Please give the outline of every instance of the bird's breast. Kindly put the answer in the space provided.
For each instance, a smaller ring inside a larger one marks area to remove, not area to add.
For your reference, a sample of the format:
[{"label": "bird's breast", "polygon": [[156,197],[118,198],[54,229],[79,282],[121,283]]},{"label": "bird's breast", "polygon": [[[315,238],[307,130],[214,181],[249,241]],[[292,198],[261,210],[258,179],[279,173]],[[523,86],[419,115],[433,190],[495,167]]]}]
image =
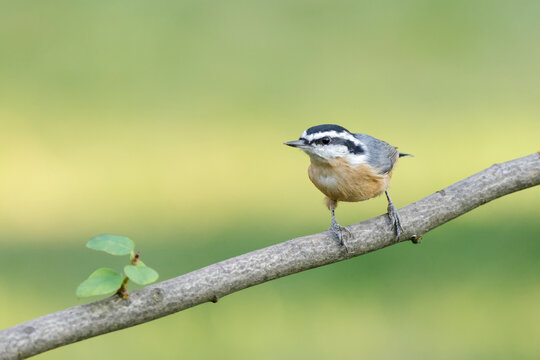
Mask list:
[{"label": "bird's breast", "polygon": [[354,202],[366,200],[379,195],[385,191],[389,184],[391,176],[391,172],[383,175],[377,173],[372,167],[365,163],[354,166],[352,166],[343,159],[338,158],[323,162],[317,161],[312,161],[308,171],[309,178],[318,189],[329,198],[333,200],[340,201]]}]

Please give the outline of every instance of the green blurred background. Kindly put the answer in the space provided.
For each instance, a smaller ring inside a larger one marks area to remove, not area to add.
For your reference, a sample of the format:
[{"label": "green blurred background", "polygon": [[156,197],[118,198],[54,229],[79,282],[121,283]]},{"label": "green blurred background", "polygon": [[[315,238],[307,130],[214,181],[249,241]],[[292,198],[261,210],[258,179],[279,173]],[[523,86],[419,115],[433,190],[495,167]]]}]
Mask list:
[{"label": "green blurred background", "polygon": [[[122,260],[85,249],[85,241],[100,233],[123,234],[135,240],[145,262],[159,270],[163,280],[242,253],[328,228],[330,219],[320,194],[307,178],[308,157],[281,144],[298,137],[305,128],[322,123],[334,123],[384,139],[416,157],[402,160],[394,175],[390,194],[399,208],[487,167],[540,150],[540,1],[153,1],[54,1],[1,1],[0,26],[0,329],[84,302],[75,298],[75,287],[99,265],[121,268]],[[41,354],[42,359],[209,359],[353,359],[536,359],[540,357],[540,261],[539,188],[533,188],[490,203],[426,235],[421,245],[402,244],[341,263],[276,280],[160,320]],[[385,212],[386,199],[378,198],[365,203],[340,205],[336,215],[342,224],[357,222]]]}]

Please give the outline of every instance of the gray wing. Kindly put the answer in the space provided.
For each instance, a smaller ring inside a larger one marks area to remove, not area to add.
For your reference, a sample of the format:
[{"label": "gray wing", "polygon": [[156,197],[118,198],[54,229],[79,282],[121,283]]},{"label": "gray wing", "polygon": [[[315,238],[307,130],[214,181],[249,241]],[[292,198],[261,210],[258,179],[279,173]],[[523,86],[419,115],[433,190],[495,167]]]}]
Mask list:
[{"label": "gray wing", "polygon": [[364,134],[355,133],[354,136],[363,143],[366,150],[367,159],[367,163],[380,172],[380,173],[385,174],[389,173],[393,168],[398,158],[399,154],[395,147],[383,141],[368,135]]}]

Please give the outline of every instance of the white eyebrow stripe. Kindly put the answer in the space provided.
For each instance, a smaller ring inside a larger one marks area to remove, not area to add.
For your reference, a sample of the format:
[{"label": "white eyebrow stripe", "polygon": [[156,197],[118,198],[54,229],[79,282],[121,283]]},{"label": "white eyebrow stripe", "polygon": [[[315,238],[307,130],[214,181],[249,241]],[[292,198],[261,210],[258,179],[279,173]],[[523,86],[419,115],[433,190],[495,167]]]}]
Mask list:
[{"label": "white eyebrow stripe", "polygon": [[353,142],[358,145],[362,145],[360,141],[350,133],[346,132],[339,132],[339,133],[333,130],[331,131],[319,132],[307,135],[307,134],[305,130],[301,137],[307,140],[308,141],[312,141],[316,139],[319,139],[326,136],[331,137],[337,137],[352,141]]}]

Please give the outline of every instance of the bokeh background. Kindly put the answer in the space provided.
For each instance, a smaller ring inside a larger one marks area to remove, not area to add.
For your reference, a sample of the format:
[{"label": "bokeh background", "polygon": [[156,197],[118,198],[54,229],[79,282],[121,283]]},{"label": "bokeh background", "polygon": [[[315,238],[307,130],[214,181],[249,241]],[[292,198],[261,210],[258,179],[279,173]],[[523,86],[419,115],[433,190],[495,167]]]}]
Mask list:
[{"label": "bokeh background", "polygon": [[[87,301],[75,298],[75,287],[100,265],[120,268],[124,261],[84,248],[86,241],[99,233],[123,234],[135,240],[145,262],[159,270],[163,280],[239,254],[327,228],[330,220],[321,196],[307,178],[308,157],[281,144],[298,137],[307,126],[331,122],[384,139],[416,157],[401,160],[390,189],[398,208],[496,163],[540,151],[540,2],[536,1],[235,1],[2,1],[0,23],[0,329]],[[540,355],[540,189],[534,188],[496,200],[427,234],[420,245],[405,243],[341,263],[290,276],[228,296],[215,305],[207,304],[146,324],[41,354],[41,359],[209,359],[423,359],[538,359]],[[387,201],[380,197],[365,203],[341,204],[336,214],[343,225],[383,214]]]}]

